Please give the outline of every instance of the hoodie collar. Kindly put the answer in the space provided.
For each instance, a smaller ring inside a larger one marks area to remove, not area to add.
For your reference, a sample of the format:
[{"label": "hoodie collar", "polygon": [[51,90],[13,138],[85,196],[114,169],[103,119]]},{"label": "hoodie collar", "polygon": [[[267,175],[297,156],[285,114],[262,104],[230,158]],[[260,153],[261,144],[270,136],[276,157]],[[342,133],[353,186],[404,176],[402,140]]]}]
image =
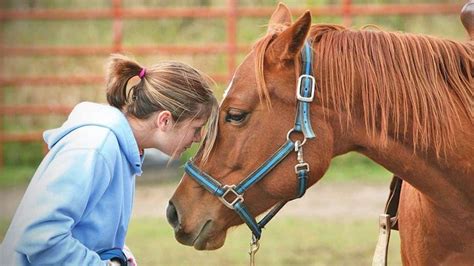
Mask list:
[{"label": "hoodie collar", "polygon": [[75,106],[65,123],[59,128],[45,131],[44,136],[45,141],[50,149],[62,138],[75,129],[85,126],[101,126],[110,129],[115,135],[128,161],[134,170],[136,175],[141,175],[142,171],[141,167],[143,160],[143,156],[140,156],[138,145],[136,141],[129,123],[124,114],[118,109],[111,106],[88,102],[84,102]]}]

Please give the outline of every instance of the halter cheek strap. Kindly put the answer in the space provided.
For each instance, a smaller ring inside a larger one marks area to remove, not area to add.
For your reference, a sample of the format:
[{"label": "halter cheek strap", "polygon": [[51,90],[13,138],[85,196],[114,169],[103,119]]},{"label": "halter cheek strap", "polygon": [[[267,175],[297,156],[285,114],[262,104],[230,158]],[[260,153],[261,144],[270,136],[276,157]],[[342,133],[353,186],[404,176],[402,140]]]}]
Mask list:
[{"label": "halter cheek strap", "polygon": [[[288,201],[284,201],[280,202],[269,211],[259,223],[244,204],[244,199],[243,195],[245,191],[265,177],[268,173],[293,151],[296,152],[298,162],[295,166],[295,171],[298,181],[296,198],[302,197],[306,192],[309,167],[308,163],[304,162],[303,155],[303,146],[307,139],[315,138],[310,119],[310,104],[313,100],[314,96],[315,80],[311,73],[312,67],[312,55],[310,46],[306,41],[302,54],[303,69],[296,88],[297,108],[294,128],[290,129],[287,135],[287,141],[268,159],[259,167],[237,185],[224,185],[206,173],[202,171],[190,160],[185,165],[185,172],[208,191],[219,198],[224,205],[236,212],[252,231],[255,244],[260,239],[262,230],[265,226],[278,212]],[[302,132],[304,136],[304,141],[292,141],[290,136],[293,132]]]},{"label": "halter cheek strap", "polygon": [[[201,171],[195,166],[193,162],[189,161],[185,164],[185,172],[194,179],[209,192],[218,197],[224,205],[233,210],[240,216],[251,230],[256,239],[260,239],[261,234],[261,230],[265,225],[276,213],[276,212],[270,217],[264,217],[261,222],[257,223],[255,219],[250,213],[244,203],[243,195],[246,190],[259,181],[265,176],[294,149],[294,143],[289,139],[280,149],[255,171],[237,185],[224,185],[207,174]],[[300,183],[299,187],[303,187]],[[301,195],[305,193],[297,193]],[[304,185],[304,190],[307,188]]]},{"label": "halter cheek strap", "polygon": [[312,54],[310,45],[306,42],[303,49],[302,56],[303,70],[301,75],[298,80],[298,84],[296,89],[296,93],[298,102],[297,115],[294,129],[304,133],[305,138],[310,139],[315,138],[315,134],[311,126],[310,115],[310,103],[314,100],[315,83],[315,79],[311,72],[312,72]]},{"label": "halter cheek strap", "polygon": [[276,213],[276,212],[270,217],[265,216],[259,224],[248,210],[244,203],[243,194],[250,186],[258,182],[292,151],[294,150],[294,143],[289,139],[275,154],[255,171],[237,185],[224,185],[207,174],[201,171],[190,161],[186,162],[185,169],[186,173],[193,178],[208,191],[219,198],[224,205],[233,210],[240,216],[251,230],[256,239],[260,239],[261,235],[261,230]]}]

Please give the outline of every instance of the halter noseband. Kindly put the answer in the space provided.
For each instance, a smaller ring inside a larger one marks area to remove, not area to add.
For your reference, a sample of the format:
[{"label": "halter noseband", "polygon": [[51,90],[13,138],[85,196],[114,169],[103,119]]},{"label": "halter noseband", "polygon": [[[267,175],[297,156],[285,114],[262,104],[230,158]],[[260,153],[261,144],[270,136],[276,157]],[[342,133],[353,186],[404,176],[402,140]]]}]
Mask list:
[{"label": "halter noseband", "polygon": [[[281,201],[268,212],[259,223],[250,213],[245,205],[243,196],[245,191],[254,184],[258,182],[293,151],[297,152],[297,158],[298,162],[295,166],[295,170],[298,180],[298,190],[296,198],[302,197],[306,191],[309,168],[309,164],[303,161],[303,146],[307,139],[315,138],[310,119],[310,108],[309,104],[313,101],[314,96],[315,80],[312,74],[312,55],[310,46],[306,41],[302,54],[302,60],[303,66],[302,73],[299,78],[296,90],[297,106],[297,110],[294,127],[288,131],[286,142],[268,159],[258,168],[236,185],[224,185],[206,173],[202,171],[190,160],[185,164],[185,172],[208,191],[219,198],[224,205],[237,212],[253,233],[254,243],[260,239],[262,230],[265,226],[288,201]],[[301,132],[305,135],[303,141],[296,140],[296,141],[291,140],[290,135],[294,132]],[[227,200],[228,195],[234,195],[233,200]]]}]

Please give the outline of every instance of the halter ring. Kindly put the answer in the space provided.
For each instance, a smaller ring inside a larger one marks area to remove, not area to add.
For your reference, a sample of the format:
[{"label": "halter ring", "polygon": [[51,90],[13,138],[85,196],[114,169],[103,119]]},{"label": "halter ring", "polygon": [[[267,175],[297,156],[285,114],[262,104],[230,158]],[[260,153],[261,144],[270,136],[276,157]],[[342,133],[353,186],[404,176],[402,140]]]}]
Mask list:
[{"label": "halter ring", "polygon": [[300,142],[299,146],[298,144],[299,147],[303,146],[306,142],[307,138],[305,136],[303,140],[304,141],[299,141],[300,140],[295,141],[292,141],[290,138],[291,133],[296,132],[297,131],[293,128],[289,130],[287,134],[287,140],[289,140],[293,142],[296,143],[298,141]]}]

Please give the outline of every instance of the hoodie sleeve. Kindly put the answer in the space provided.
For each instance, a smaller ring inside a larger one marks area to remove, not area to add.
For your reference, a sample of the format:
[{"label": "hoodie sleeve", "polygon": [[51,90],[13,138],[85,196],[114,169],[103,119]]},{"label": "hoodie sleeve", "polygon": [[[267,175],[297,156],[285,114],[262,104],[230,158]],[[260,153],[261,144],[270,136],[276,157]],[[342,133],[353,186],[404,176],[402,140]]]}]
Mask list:
[{"label": "hoodie sleeve", "polygon": [[93,265],[104,264],[97,253],[89,249],[72,236],[72,229],[81,219],[87,207],[96,203],[107,188],[111,178],[111,171],[104,157],[95,150],[87,149],[76,149],[61,152],[53,159],[35,183],[30,184],[30,187],[25,195],[25,203],[29,208],[21,214],[26,224],[25,230],[21,232],[16,247],[16,251],[25,255],[30,263],[34,265]]}]

